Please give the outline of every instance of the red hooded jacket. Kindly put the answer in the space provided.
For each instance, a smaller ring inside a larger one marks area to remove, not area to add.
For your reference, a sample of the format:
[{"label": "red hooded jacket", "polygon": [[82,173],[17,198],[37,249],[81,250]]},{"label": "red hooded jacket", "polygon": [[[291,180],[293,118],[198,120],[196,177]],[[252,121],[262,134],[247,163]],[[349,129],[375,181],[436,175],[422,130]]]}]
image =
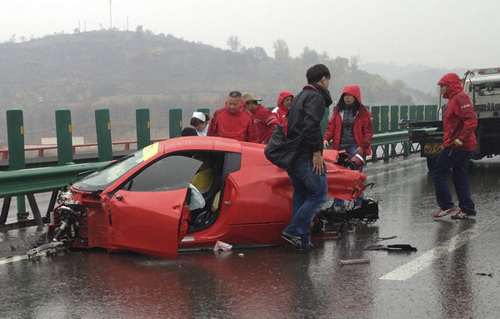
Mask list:
[{"label": "red hooded jacket", "polygon": [[[459,76],[455,73],[447,73],[438,83],[439,86],[447,85],[448,88],[443,97],[449,99],[445,110],[443,126],[444,133],[443,142],[443,146],[465,151],[470,151],[474,150],[477,144],[475,133],[477,125],[477,119],[475,111],[469,96],[463,91],[463,87]],[[464,144],[461,146],[456,146],[454,142],[456,138]]]},{"label": "red hooded jacket", "polygon": [[286,115],[289,109],[289,107],[283,107],[282,103],[284,99],[290,96],[293,98],[294,96],[291,92],[287,91],[282,91],[279,95],[277,102],[277,107],[273,109],[272,113],[276,116],[279,124],[283,126],[284,120],[285,122]]},{"label": "red hooded jacket", "polygon": [[332,141],[332,148],[339,151],[342,128],[342,120],[343,112],[339,112],[339,108],[343,101],[343,95],[348,94],[354,96],[359,103],[359,109],[355,116],[353,130],[354,136],[357,146],[363,148],[365,156],[371,155],[371,142],[373,134],[373,117],[369,110],[362,104],[360,88],[356,85],[350,85],[345,87],[340,99],[329,122],[326,130],[323,139],[328,141]]},{"label": "red hooded jacket", "polygon": [[216,136],[230,138],[240,141],[256,142],[254,123],[254,119],[251,113],[244,109],[245,101],[242,97],[242,103],[240,108],[236,112],[232,113],[229,111],[227,99],[225,103],[225,107],[218,109],[214,114],[209,126],[207,136]]},{"label": "red hooded jacket", "polygon": [[278,123],[278,121],[275,115],[270,112],[267,108],[260,104],[259,104],[257,108],[252,112],[251,112],[254,118],[254,125],[256,133],[256,143],[268,143],[271,136],[273,132],[274,128]]}]

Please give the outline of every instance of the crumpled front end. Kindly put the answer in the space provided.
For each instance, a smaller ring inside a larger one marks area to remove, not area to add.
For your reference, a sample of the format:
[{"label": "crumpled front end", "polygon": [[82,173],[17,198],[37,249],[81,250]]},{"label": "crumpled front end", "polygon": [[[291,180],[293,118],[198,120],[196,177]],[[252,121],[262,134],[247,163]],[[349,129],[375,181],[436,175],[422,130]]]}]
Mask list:
[{"label": "crumpled front end", "polygon": [[65,247],[70,248],[86,248],[99,247],[106,248],[108,240],[107,235],[107,223],[105,218],[106,214],[102,209],[102,204],[100,194],[78,192],[72,189],[67,189],[59,192],[57,200],[59,204],[51,213],[48,231],[48,239],[53,242],[63,242]]}]

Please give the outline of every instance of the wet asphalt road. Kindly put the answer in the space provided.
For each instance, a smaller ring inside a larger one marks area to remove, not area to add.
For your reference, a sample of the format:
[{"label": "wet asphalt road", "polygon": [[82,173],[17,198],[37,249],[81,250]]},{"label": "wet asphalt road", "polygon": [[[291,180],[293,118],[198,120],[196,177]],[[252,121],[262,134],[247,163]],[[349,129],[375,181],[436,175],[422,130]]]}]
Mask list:
[{"label": "wet asphalt road", "polygon": [[[380,201],[380,219],[374,224],[343,233],[340,239],[315,241],[316,248],[308,253],[296,253],[287,245],[264,248],[218,252],[210,251],[181,253],[177,261],[136,254],[109,254],[100,250],[67,253],[33,262],[26,259],[27,244],[43,231],[32,228],[0,233],[0,318],[302,318],[499,318],[500,307],[497,294],[500,290],[500,198],[500,158],[488,159],[475,162],[469,176],[478,215],[474,220],[453,221],[448,217],[436,221],[431,216],[436,210],[432,177],[428,174],[425,161],[416,155],[405,159],[399,158],[387,162],[369,163],[365,172],[376,185],[364,194]],[[409,244],[419,249],[415,252],[366,251],[365,247],[372,244]],[[342,265],[339,260],[366,258],[370,263]],[[397,236],[389,240],[380,239]]]}]

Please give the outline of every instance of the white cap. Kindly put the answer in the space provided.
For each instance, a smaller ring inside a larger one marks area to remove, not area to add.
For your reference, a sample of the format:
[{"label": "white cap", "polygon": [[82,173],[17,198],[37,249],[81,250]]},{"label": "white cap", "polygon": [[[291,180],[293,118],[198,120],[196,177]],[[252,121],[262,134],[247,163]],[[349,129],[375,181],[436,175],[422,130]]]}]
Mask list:
[{"label": "white cap", "polygon": [[207,121],[206,120],[206,116],[201,112],[194,112],[192,116],[192,118],[196,118],[203,122]]}]

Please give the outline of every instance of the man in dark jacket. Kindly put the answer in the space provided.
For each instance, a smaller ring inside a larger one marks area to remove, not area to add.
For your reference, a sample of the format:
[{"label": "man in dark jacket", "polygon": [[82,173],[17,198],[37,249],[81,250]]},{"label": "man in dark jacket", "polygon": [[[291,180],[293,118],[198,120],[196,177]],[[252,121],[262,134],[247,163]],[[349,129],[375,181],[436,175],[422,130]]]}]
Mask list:
[{"label": "man in dark jacket", "polygon": [[294,189],[292,203],[292,220],[282,233],[282,238],[294,245],[298,251],[306,251],[311,249],[309,227],[315,215],[322,207],[327,199],[328,188],[326,176],[326,166],[322,155],[323,147],[323,141],[320,123],[324,115],[325,110],[332,102],[329,90],[330,71],[324,64],[317,64],[308,69],[306,75],[308,83],[293,101],[288,114],[288,120],[286,130],[287,137],[294,139],[300,136],[301,141],[298,147],[298,155],[288,172],[292,184]]},{"label": "man in dark jacket", "polygon": [[[460,78],[456,73],[447,73],[438,83],[440,86],[443,97],[449,99],[444,115],[443,128],[444,132],[443,141],[443,149],[438,158],[434,172],[434,177],[436,197],[440,210],[433,216],[437,218],[452,214],[451,219],[465,219],[476,215],[475,206],[472,200],[467,175],[469,161],[477,144],[476,138],[474,132],[477,126],[477,118],[471,101],[469,97],[463,90]],[[452,200],[451,192],[446,179],[446,175],[451,168],[452,172],[452,179],[458,199],[459,205],[459,209],[455,206]]]}]

